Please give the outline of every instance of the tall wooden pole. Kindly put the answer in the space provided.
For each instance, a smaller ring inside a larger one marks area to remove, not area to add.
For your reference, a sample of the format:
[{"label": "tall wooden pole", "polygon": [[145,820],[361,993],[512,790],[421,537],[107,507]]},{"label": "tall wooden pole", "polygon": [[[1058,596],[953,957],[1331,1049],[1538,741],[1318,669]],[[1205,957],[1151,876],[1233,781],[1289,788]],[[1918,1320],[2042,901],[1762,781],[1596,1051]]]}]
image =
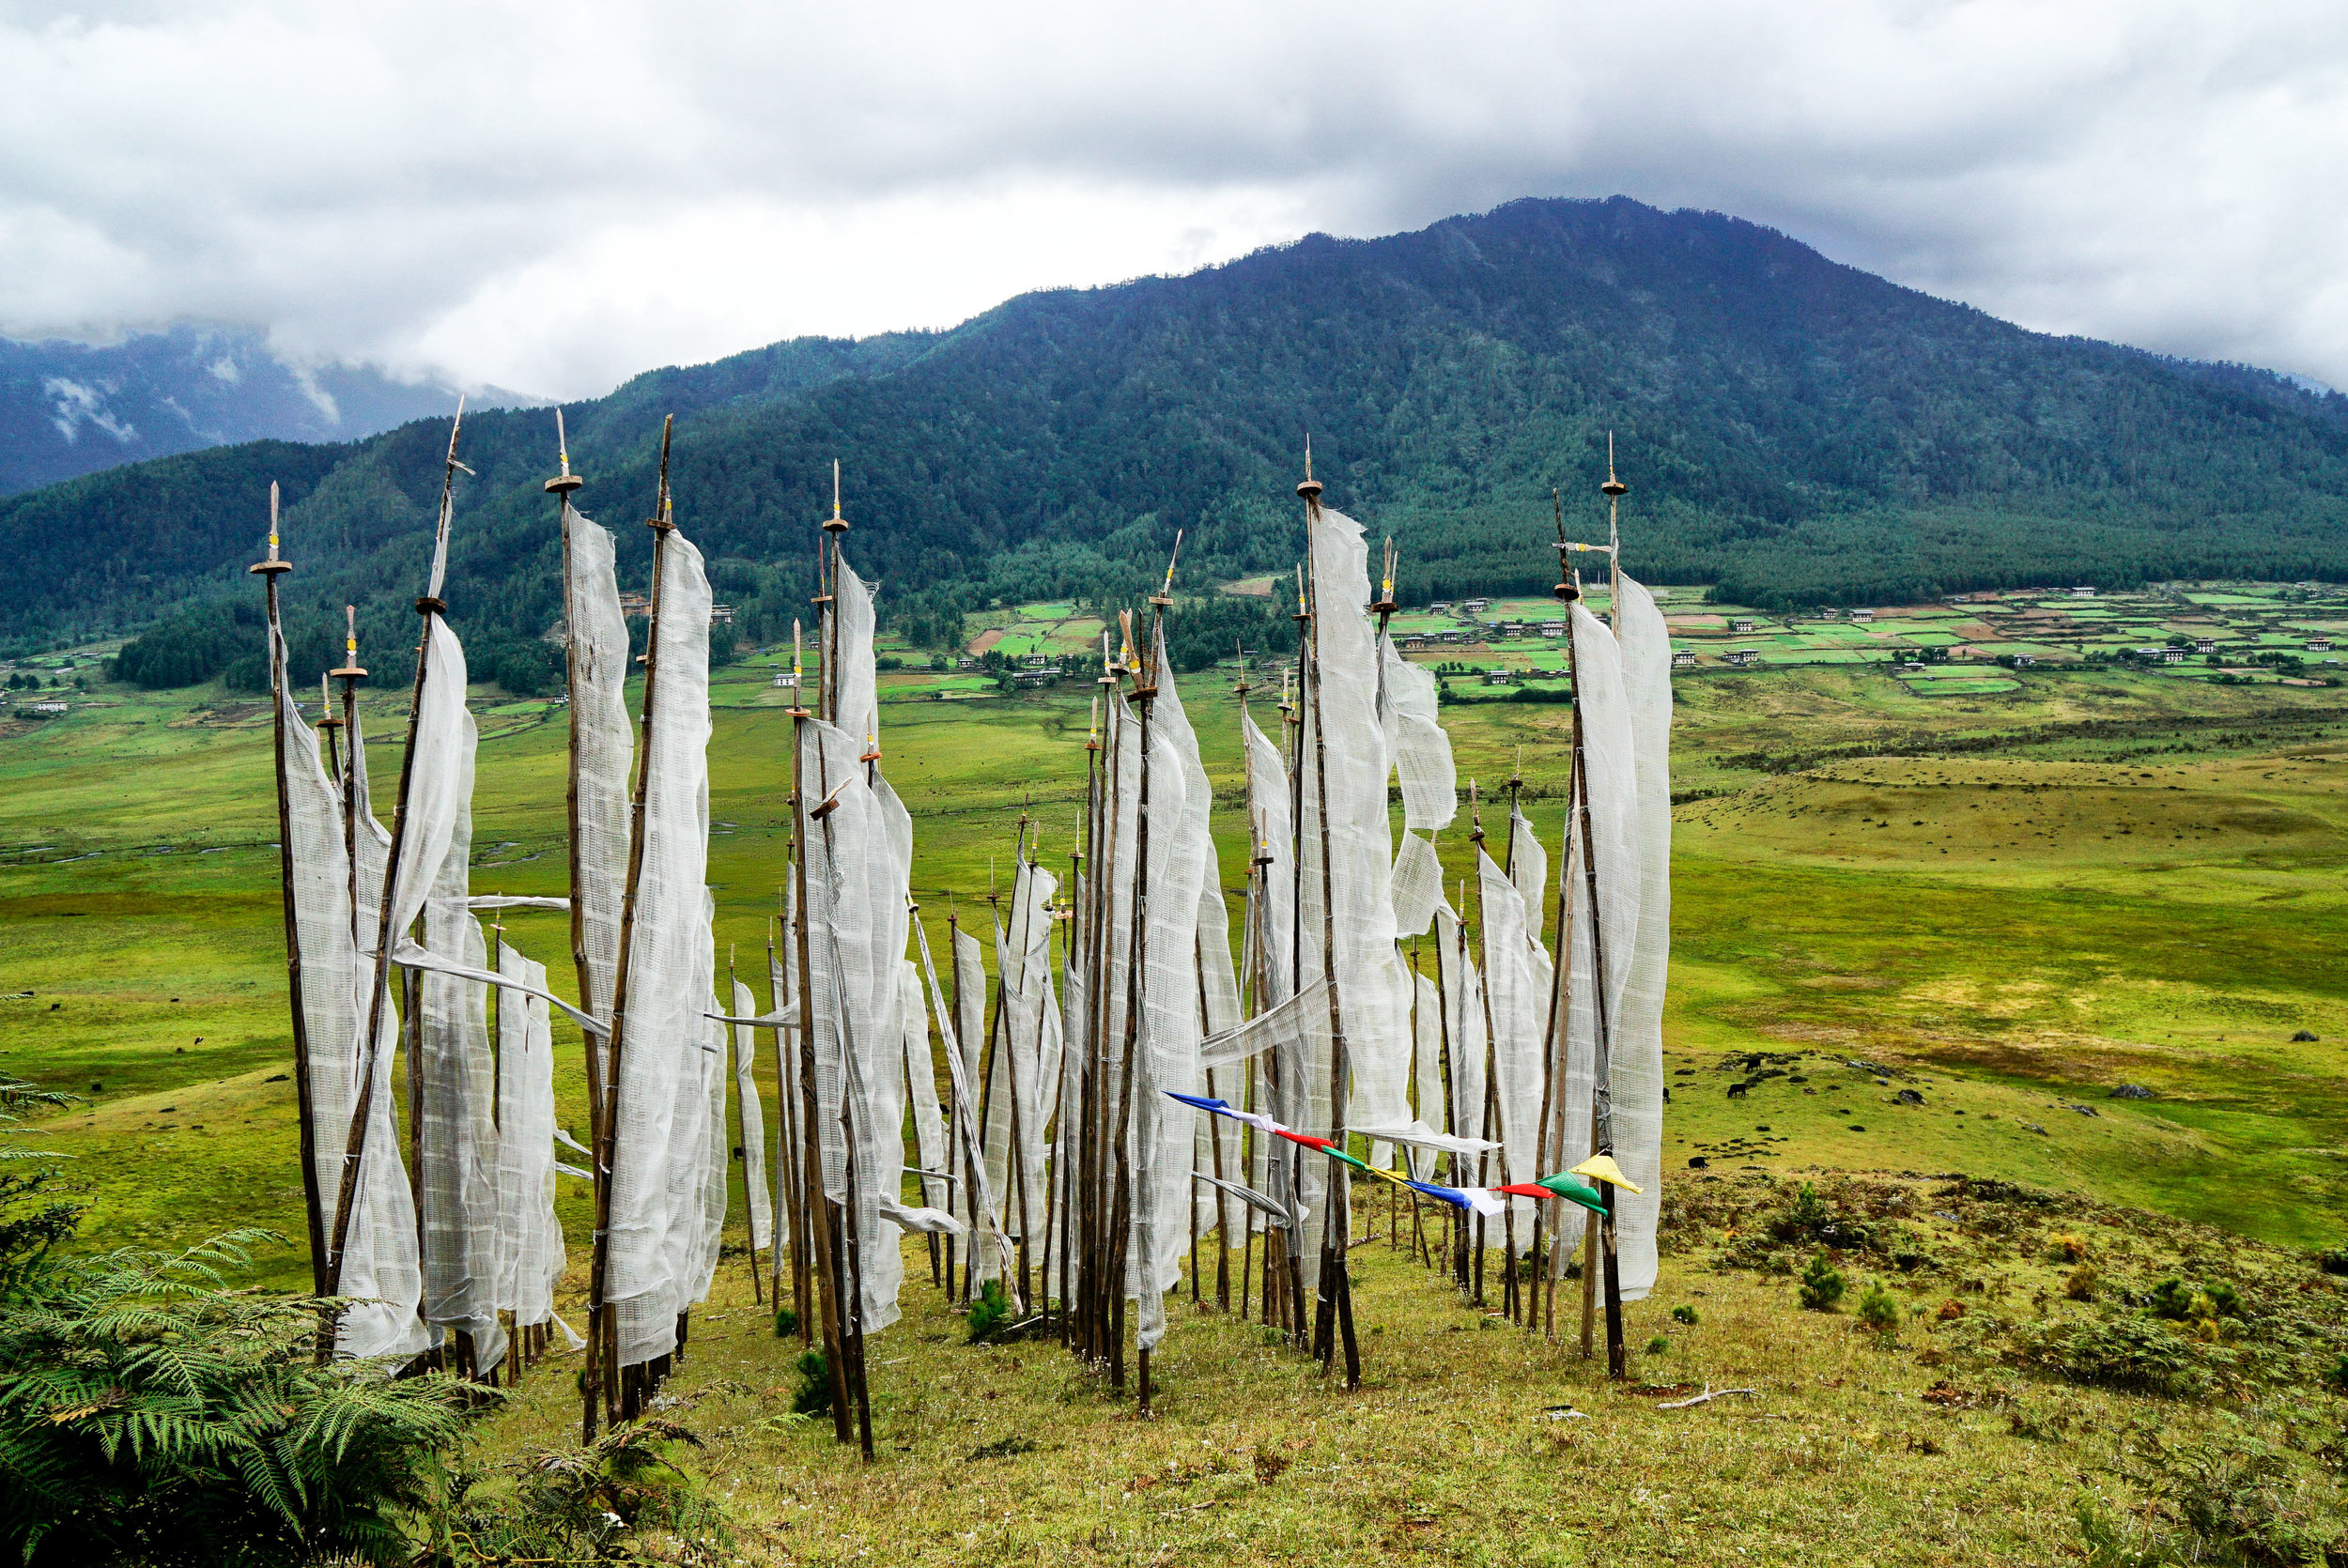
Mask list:
[{"label": "tall wooden pole", "polygon": [[[1124,1297],[1130,1261],[1130,1226],[1133,1202],[1132,1137],[1135,1117],[1133,1092],[1141,1016],[1146,1003],[1146,941],[1148,915],[1151,782],[1151,712],[1156,683],[1144,675],[1144,653],[1132,648],[1131,617],[1123,617],[1135,683],[1131,694],[1138,705],[1138,786],[1135,820],[1135,852],[1121,1057],[1114,1114],[1114,1191],[1109,1238],[1109,1370],[1112,1388],[1124,1388]],[[1140,1407],[1147,1413],[1148,1394],[1145,1364]],[[1145,1273],[1151,1269],[1151,1260],[1144,1259]]]},{"label": "tall wooden pole", "polygon": [[[388,992],[394,908],[419,730],[421,695],[429,670],[433,630],[446,605],[436,595],[440,584],[433,582],[434,592],[415,601],[422,623],[407,734],[377,927],[376,962],[360,1059],[360,1083],[339,1179],[324,1295],[339,1293],[344,1253],[363,1164],[372,1104],[382,1007]],[[461,466],[455,457],[464,407],[461,397],[449,441],[436,533],[436,562],[443,559],[451,520],[454,475]]]},{"label": "tall wooden pole", "polygon": [[[1582,696],[1569,625],[1568,654],[1572,681],[1574,807],[1581,838],[1591,949],[1592,1010],[1596,1027],[1594,1061],[1594,1152],[1611,1157],[1614,1151],[1611,1095],[1611,1019],[1608,1006],[1602,917],[1595,863],[1595,838],[1589,801]],[[1619,1379],[1627,1376],[1614,1220],[1614,1192],[1612,1183],[1597,1183],[1603,1205],[1599,1220],[1599,1262],[1604,1270],[1600,1285],[1607,1329],[1609,1376]],[[1614,516],[1619,499],[1628,489],[1613,472],[1611,434],[1608,479],[1599,487],[1608,500],[1610,515],[1610,563],[1618,550],[1618,526]],[[1561,511],[1558,542],[1562,579],[1555,592],[1569,603],[1582,597],[1577,575],[1567,568],[1568,553],[1577,548],[1564,539]]]},{"label": "tall wooden pole", "polygon": [[[849,1440],[849,1406],[834,1208],[826,1191],[821,1146],[822,1108],[819,1091],[809,914],[806,824],[810,814],[804,763],[810,711],[802,704],[794,706],[793,803],[800,851],[795,862],[797,893],[793,937],[798,967],[801,1145],[802,1183],[807,1194],[807,1228],[811,1265],[819,1282],[822,1326],[836,1441]],[[800,669],[799,629],[795,623],[795,671]],[[826,599],[819,578],[818,608]],[[799,687],[795,681],[795,704],[799,704]]]},{"label": "tall wooden pole", "polygon": [[[853,1400],[861,1457],[869,1463],[873,1457],[864,1344],[860,1158],[852,1095],[845,1088],[855,1070],[855,1042],[848,1029],[843,998],[834,997],[843,1005],[835,1022],[840,1025],[843,1088],[840,1117],[845,1162],[845,1207],[839,1224],[845,1251],[844,1299],[841,1328],[848,1391]],[[842,544],[850,526],[842,510],[841,465],[834,459],[834,514],[821,525],[827,542],[828,589],[818,607],[827,632],[824,668],[828,695],[826,716],[836,726],[840,721],[842,625],[836,595],[843,565]],[[823,801],[808,816],[823,827],[827,869],[837,862],[829,814],[836,804],[819,747],[818,788],[825,791]],[[837,930],[826,932],[834,955],[835,971],[840,970]],[[866,754],[868,784],[877,752]]]},{"label": "tall wooden pole", "polygon": [[[1311,575],[1309,692],[1311,697],[1314,766],[1322,887],[1322,966],[1327,980],[1331,1045],[1331,1138],[1337,1149],[1346,1149],[1349,1064],[1340,992],[1334,907],[1334,876],[1326,772],[1325,713],[1319,650],[1320,613],[1317,568]],[[1341,1163],[1331,1168],[1322,1242],[1321,1292],[1316,1313],[1316,1340],[1323,1370],[1331,1370],[1341,1339],[1349,1390],[1360,1386],[1359,1353],[1353,1329],[1347,1254],[1350,1245],[1350,1174]],[[1307,508],[1307,561],[1320,518],[1321,484],[1311,477],[1308,442],[1306,477],[1297,487]]]},{"label": "tall wooden pole", "polygon": [[[587,880],[580,826],[579,777],[582,722],[579,685],[580,606],[573,575],[574,511],[572,497],[585,481],[571,471],[562,411],[557,407],[558,471],[542,487],[556,500],[564,588],[564,652],[566,692],[566,773],[565,798],[569,886],[569,935],[580,1007],[593,1017],[609,998],[598,996],[587,948],[585,898]],[[607,1085],[604,1079],[610,1045],[582,1033],[583,1061],[588,1095],[591,1201],[597,1217],[608,1215],[610,1169],[606,1154]],[[600,1312],[591,1301],[589,1342],[581,1384],[583,1437],[592,1442],[598,1414],[606,1401]]]},{"label": "tall wooden pole", "polygon": [[[1307,605],[1308,571],[1301,559],[1296,573],[1298,608],[1292,617],[1298,639],[1294,704],[1284,704],[1285,742],[1290,798],[1291,851],[1291,996],[1302,991],[1305,945],[1304,917],[1305,776],[1304,746],[1305,692],[1305,670],[1312,616]],[[1301,1350],[1310,1344],[1303,1283],[1302,1235],[1291,1233],[1284,1249],[1283,1302],[1293,1344]],[[1308,1092],[1303,1078],[1309,1065],[1300,1050],[1296,1062],[1280,1066],[1275,1091],[1284,1091],[1301,1111]],[[1272,1158],[1288,1161],[1288,1192],[1292,1213],[1302,1198],[1304,1164],[1301,1146],[1274,1147]]]},{"label": "tall wooden pole", "polygon": [[[1141,652],[1147,681],[1135,691],[1141,703],[1141,750],[1136,872],[1134,977],[1128,992],[1134,999],[1133,1014],[1137,1020],[1145,991],[1139,981],[1146,969],[1146,913],[1149,880],[1151,771],[1150,744],[1154,699],[1164,674],[1162,653],[1164,621],[1172,605],[1171,587],[1183,534],[1179,530],[1161,592],[1150,600],[1153,611],[1147,647]],[[1133,1038],[1129,1036],[1126,1100],[1120,1126],[1129,1119],[1145,1134],[1156,1127],[1163,1114],[1161,1098],[1153,1093],[1145,1108],[1131,1104]],[[1137,1411],[1145,1419],[1152,1414],[1151,1349],[1146,1345],[1137,1346]],[[1144,1290],[1154,1291],[1154,1259],[1144,1259]],[[1196,1207],[1189,1182],[1182,1187],[1185,1209],[1195,1217]],[[1163,1149],[1153,1150],[1152,1176],[1156,1179],[1154,1160]]]},{"label": "tall wooden pole", "polygon": [[298,1132],[314,1293],[321,1297],[330,1293],[326,1226],[316,1159],[316,1125],[295,880],[296,868],[290,831],[290,795],[286,738],[288,722],[299,722],[286,689],[278,578],[292,566],[279,557],[279,486],[273,480],[270,489],[269,557],[248,569],[264,579],[269,634],[273,746],[281,870],[281,895],[299,1125]]},{"label": "tall wooden pole", "polygon": [[[673,530],[667,476],[674,416],[668,416],[664,423],[655,511],[647,525],[654,533],[654,554],[636,775],[631,794],[629,859],[625,887],[610,1026],[608,1067],[610,1081],[595,1165],[605,1177],[595,1195],[596,1214],[592,1258],[590,1303],[590,1355],[602,1357],[607,1380],[623,1373],[617,1361],[617,1337],[607,1301],[612,1169],[616,1151],[625,1030],[635,915],[645,847],[645,813],[654,751],[657,657],[666,583],[665,549]],[[611,1389],[606,1388],[606,1415],[614,1420],[634,1420],[641,1389],[641,1374],[621,1390],[619,1409],[611,1408]],[[593,1441],[595,1412],[590,1408],[581,1422],[584,1440]]]}]

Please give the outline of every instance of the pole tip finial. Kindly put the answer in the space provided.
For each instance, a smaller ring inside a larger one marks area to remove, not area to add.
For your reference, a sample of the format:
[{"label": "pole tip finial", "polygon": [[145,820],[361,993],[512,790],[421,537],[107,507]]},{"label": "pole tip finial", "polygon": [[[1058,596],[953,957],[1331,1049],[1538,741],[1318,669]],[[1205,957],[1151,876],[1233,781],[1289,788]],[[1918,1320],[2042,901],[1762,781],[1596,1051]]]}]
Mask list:
[{"label": "pole tip finial", "polygon": [[1307,431],[1305,443],[1305,477],[1296,487],[1296,494],[1309,502],[1316,501],[1322,491],[1322,484],[1313,477],[1312,466],[1311,437]]},{"label": "pole tip finial", "polygon": [[835,458],[832,463],[833,491],[833,508],[831,515],[821,524],[825,531],[836,534],[844,533],[850,527],[843,515],[842,503],[842,465],[840,459]]},{"label": "pole tip finial", "polygon": [[270,481],[269,499],[269,511],[268,556],[265,560],[249,567],[249,574],[271,579],[291,569],[291,565],[281,558],[279,523],[280,502],[280,487],[277,481]]},{"label": "pole tip finial", "polygon": [[546,482],[543,487],[548,492],[564,498],[584,484],[583,479],[572,474],[568,458],[566,435],[562,408],[558,405],[554,410],[557,424],[559,473]]},{"label": "pole tip finial", "polygon": [[1629,486],[1618,479],[1614,470],[1614,433],[1610,430],[1608,437],[1608,475],[1600,487],[1601,493],[1612,499],[1617,499],[1628,491]]}]

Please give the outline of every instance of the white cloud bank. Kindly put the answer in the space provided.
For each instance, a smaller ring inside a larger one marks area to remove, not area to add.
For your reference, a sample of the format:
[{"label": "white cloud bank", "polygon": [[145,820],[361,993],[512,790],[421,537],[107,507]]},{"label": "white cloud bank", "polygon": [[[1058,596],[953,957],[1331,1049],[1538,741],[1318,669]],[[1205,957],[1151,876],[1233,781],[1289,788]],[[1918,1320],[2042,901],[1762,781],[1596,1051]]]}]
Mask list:
[{"label": "white cloud bank", "polygon": [[948,325],[1022,289],[1183,269],[1312,230],[1376,235],[1522,195],[1607,195],[1718,208],[1782,227],[1837,257],[2033,326],[2348,380],[2348,35],[2335,5],[2180,0],[1653,0],[1641,7],[1492,3],[1083,4],[382,4],[126,2],[0,9],[0,331],[93,336],[189,317],[270,328],[283,350],[579,396],[647,366],[701,360],[792,334]]}]

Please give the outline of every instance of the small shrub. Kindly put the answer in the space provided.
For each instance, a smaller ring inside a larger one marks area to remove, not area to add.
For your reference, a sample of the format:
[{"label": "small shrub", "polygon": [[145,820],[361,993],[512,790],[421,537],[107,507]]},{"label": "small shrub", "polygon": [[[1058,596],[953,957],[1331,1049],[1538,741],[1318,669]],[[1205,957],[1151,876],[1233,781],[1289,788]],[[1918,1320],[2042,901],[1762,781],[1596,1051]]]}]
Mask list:
[{"label": "small shrub", "polygon": [[2335,1392],[2348,1395],[2348,1352],[2340,1355],[2330,1369],[2324,1376],[2323,1381]]},{"label": "small shrub", "polygon": [[1699,1317],[1698,1311],[1690,1304],[1681,1304],[1674,1308],[1670,1315],[1675,1321],[1686,1326],[1692,1327],[1698,1325]]},{"label": "small shrub", "polygon": [[834,1391],[826,1354],[822,1348],[811,1348],[802,1353],[794,1364],[800,1382],[793,1400],[793,1413],[812,1417],[828,1415],[832,1412]]},{"label": "small shrub", "polygon": [[796,1335],[799,1330],[799,1318],[796,1309],[785,1307],[777,1311],[774,1320],[774,1332],[776,1337],[784,1338]]},{"label": "small shrub", "polygon": [[2214,1379],[2195,1344],[2159,1323],[2130,1314],[2042,1327],[2038,1333],[2025,1337],[2021,1354],[2026,1362],[2074,1383],[2177,1398],[2195,1397],[2206,1391]]},{"label": "small shrub", "polygon": [[2076,1235],[2062,1234],[2050,1237],[2047,1244],[2047,1257],[2050,1262],[2078,1264],[2085,1259],[2089,1248],[2085,1239]]},{"label": "small shrub", "polygon": [[1831,1312],[1846,1291],[1846,1283],[1841,1271],[1833,1267],[1823,1246],[1815,1253],[1802,1273],[1799,1299],[1805,1309],[1823,1312]]},{"label": "small shrub", "polygon": [[1667,1354],[1671,1347],[1671,1342],[1666,1336],[1657,1335],[1648,1341],[1645,1347],[1645,1354],[1652,1357],[1658,1357]]},{"label": "small shrub", "polygon": [[2348,1242],[2343,1242],[2317,1254],[2317,1265],[2324,1273],[2338,1276],[2348,1276]]},{"label": "small shrub", "polygon": [[2201,1294],[2212,1310],[2211,1315],[2239,1318],[2245,1315],[2243,1300],[2237,1288],[2227,1281],[2214,1281],[2203,1286]]},{"label": "small shrub", "polygon": [[2154,1315],[2167,1320],[2181,1321],[2194,1316],[2193,1306],[2197,1293],[2192,1285],[2180,1278],[2172,1277],[2161,1282],[2154,1287],[2147,1304]]},{"label": "small shrub", "polygon": [[466,1499],[471,1477],[456,1488],[455,1505],[442,1515],[440,1551],[422,1560],[429,1563],[637,1561],[623,1537],[647,1529],[670,1533],[704,1550],[684,1560],[709,1561],[708,1548],[730,1554],[734,1545],[726,1514],[698,1479],[672,1461],[673,1445],[702,1446],[696,1435],[673,1422],[649,1418],[608,1431],[593,1447],[543,1451],[520,1462],[512,1493],[477,1505]]},{"label": "small shrub", "polygon": [[1860,1299],[1856,1311],[1860,1324],[1879,1335],[1888,1335],[1897,1330],[1899,1319],[1899,1307],[1897,1301],[1880,1281],[1871,1280]]},{"label": "small shrub", "polygon": [[2091,1265],[2082,1262],[2066,1276],[2063,1286],[2063,1293],[2068,1299],[2084,1302],[2095,1300],[2098,1293],[2100,1282],[2099,1272]]},{"label": "small shrub", "polygon": [[979,1299],[973,1301],[966,1314],[968,1343],[981,1344],[1006,1323],[1011,1315],[1011,1305],[999,1280],[989,1280],[985,1284]]},{"label": "small shrub", "polygon": [[1968,1309],[1965,1303],[1952,1298],[1944,1299],[1935,1311],[1934,1314],[1937,1321],[1949,1323],[1967,1316]]}]

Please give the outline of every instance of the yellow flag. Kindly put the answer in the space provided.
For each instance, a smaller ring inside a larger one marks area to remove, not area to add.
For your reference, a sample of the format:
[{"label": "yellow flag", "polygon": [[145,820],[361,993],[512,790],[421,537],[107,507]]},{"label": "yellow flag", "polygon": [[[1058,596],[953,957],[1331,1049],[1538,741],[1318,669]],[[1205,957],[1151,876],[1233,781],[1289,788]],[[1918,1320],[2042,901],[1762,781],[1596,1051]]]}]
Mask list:
[{"label": "yellow flag", "polygon": [[1643,1193],[1642,1189],[1629,1181],[1612,1157],[1604,1154],[1599,1154],[1591,1157],[1581,1164],[1573,1167],[1570,1174],[1596,1180],[1604,1181],[1633,1193]]}]

